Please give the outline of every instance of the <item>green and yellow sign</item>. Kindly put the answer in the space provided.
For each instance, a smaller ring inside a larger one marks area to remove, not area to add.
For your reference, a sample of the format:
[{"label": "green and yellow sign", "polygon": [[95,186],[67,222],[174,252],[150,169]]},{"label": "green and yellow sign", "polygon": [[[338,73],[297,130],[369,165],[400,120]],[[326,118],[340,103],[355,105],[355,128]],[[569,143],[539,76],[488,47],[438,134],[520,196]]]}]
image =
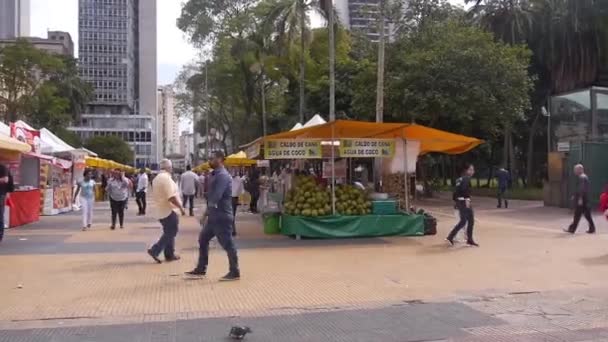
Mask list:
[{"label": "green and yellow sign", "polygon": [[269,140],[265,142],[264,149],[265,159],[317,159],[322,158],[321,140],[317,139],[282,140],[278,139],[276,140]]},{"label": "green and yellow sign", "polygon": [[339,153],[340,157],[347,158],[389,158],[394,156],[395,150],[395,139],[340,139]]}]

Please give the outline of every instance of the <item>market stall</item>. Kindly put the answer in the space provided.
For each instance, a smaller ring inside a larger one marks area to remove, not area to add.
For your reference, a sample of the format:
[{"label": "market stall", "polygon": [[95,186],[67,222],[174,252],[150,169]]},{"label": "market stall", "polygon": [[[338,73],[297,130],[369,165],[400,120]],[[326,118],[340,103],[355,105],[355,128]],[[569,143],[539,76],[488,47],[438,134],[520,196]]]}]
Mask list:
[{"label": "market stall", "polygon": [[[347,184],[336,186],[336,159],[361,158],[383,158],[389,170],[406,174],[415,168],[416,158],[421,154],[432,152],[455,154],[467,152],[480,144],[481,140],[417,125],[397,123],[376,123],[339,120],[333,122],[306,127],[261,138],[258,142],[263,144],[263,152],[266,159],[284,159],[291,160],[314,159],[327,159],[327,168],[331,175],[330,189],[325,189],[314,183],[314,177],[301,177],[297,179],[295,187],[288,193],[280,222],[281,233],[298,237],[328,238],[399,235],[424,235],[423,217],[406,211],[399,211],[397,201],[403,201],[401,208],[409,208],[407,176],[403,186],[403,198],[371,201],[370,194],[364,190]],[[329,155],[323,147],[328,146]]]},{"label": "market stall", "polygon": [[[39,213],[35,211],[36,203],[39,202],[39,194],[34,191],[16,184],[14,192],[8,196],[4,203],[0,203],[4,208],[4,221],[5,227],[16,227],[25,224],[37,221],[39,218]],[[15,183],[14,170],[16,166],[20,164],[22,154],[31,152],[31,146],[16,139],[11,138],[8,134],[0,132],[0,163],[7,165]],[[32,206],[28,200],[32,196],[36,197]]]}]

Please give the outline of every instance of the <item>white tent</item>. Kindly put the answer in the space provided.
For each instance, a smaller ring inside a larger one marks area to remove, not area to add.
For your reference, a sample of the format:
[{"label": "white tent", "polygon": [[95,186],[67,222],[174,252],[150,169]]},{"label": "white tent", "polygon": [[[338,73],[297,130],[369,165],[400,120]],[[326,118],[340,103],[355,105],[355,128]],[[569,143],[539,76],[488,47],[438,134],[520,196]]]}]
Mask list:
[{"label": "white tent", "polygon": [[71,146],[62,140],[49,130],[43,127],[40,131],[40,135],[42,142],[42,154],[52,154],[56,153],[67,152],[75,150],[75,148]]},{"label": "white tent", "polygon": [[0,121],[0,133],[5,135],[10,136],[10,127],[4,123],[5,122]]},{"label": "white tent", "polygon": [[303,127],[301,123],[297,122],[299,123],[296,123],[290,131],[293,131],[301,129]]},{"label": "white tent", "polygon": [[316,114],[307,122],[302,126],[302,128],[306,128],[315,126],[327,123],[319,114]]}]

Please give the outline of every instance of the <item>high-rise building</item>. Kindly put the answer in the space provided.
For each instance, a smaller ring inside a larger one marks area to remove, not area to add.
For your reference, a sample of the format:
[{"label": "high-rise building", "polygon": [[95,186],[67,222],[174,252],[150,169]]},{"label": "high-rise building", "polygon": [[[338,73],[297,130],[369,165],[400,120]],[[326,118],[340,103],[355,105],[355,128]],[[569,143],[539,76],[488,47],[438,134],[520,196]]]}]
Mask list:
[{"label": "high-rise building", "polygon": [[30,35],[30,0],[0,0],[0,39],[10,39],[22,37],[26,37]]},{"label": "high-rise building", "polygon": [[137,166],[153,165],[158,162],[157,137],[159,123],[157,119],[157,75],[156,22],[156,0],[79,0],[79,54],[80,76],[94,87],[94,98],[77,124],[70,128],[79,134],[84,141],[95,136],[118,136],[131,145],[134,151]]},{"label": "high-rise building", "polygon": [[[351,30],[365,34],[371,41],[378,42],[380,33],[379,26],[379,10],[380,0],[335,0],[334,5],[340,21],[343,26]],[[393,40],[394,30],[394,24],[387,21],[385,25],[385,34],[388,40]],[[407,4],[407,0],[393,0],[402,2]],[[390,0],[381,0],[389,2]]]},{"label": "high-rise building", "polygon": [[175,98],[173,90],[170,86],[163,86],[158,88],[158,120],[160,129],[157,137],[159,146],[162,146],[158,150],[161,158],[173,154],[180,153],[180,143],[179,118],[175,110]]}]

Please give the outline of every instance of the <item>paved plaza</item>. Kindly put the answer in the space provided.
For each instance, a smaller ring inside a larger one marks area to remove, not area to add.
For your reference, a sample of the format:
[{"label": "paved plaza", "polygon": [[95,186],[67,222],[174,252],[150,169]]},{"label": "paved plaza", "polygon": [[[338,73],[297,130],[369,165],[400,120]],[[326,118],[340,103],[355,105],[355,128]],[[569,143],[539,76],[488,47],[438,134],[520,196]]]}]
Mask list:
[{"label": "paved plaza", "polygon": [[229,283],[217,282],[227,270],[227,257],[218,245],[213,246],[208,278],[196,280],[185,278],[182,273],[193,268],[197,255],[198,222],[194,217],[181,218],[177,245],[182,261],[157,265],[145,253],[146,248],[159,237],[159,224],[151,217],[135,217],[135,204],[131,202],[124,230],[109,231],[109,205],[97,203],[92,231],[81,232],[79,212],[46,218],[33,225],[9,230],[0,251],[0,342],[141,341],[226,341],[231,325],[248,325],[253,331],[248,341],[608,341],[608,224],[597,216],[599,235],[587,235],[583,224],[575,237],[560,232],[569,222],[568,210],[541,207],[539,203],[514,201],[509,210],[497,210],[490,200],[478,203],[476,235],[481,248],[447,247],[443,239],[455,220],[448,202],[436,198],[418,204],[435,212],[439,220],[438,236],[334,240],[294,240],[287,237],[263,235],[260,217],[244,212],[238,214],[238,243],[242,272],[242,281]]}]

